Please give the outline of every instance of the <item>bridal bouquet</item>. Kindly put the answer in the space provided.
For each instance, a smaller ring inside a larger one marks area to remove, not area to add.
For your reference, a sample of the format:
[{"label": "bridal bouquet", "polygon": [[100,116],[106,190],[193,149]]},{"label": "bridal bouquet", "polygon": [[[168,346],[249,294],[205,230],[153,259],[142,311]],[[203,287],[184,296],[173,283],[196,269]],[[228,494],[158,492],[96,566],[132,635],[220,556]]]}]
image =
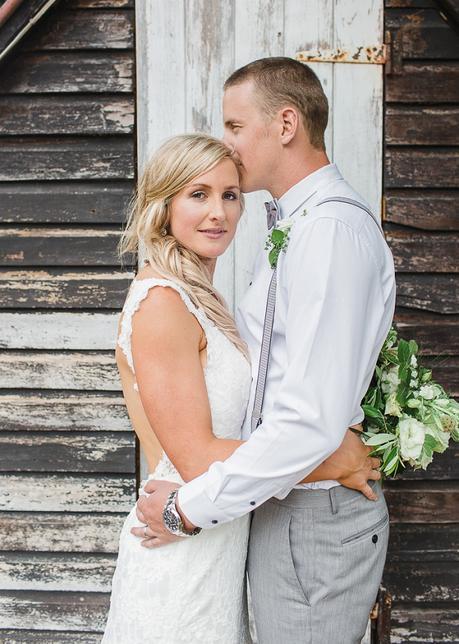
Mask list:
[{"label": "bridal bouquet", "polygon": [[455,442],[459,442],[459,404],[445,393],[443,388],[432,379],[432,372],[418,364],[418,345],[412,340],[408,342],[397,338],[397,331],[391,329],[380,353],[373,380],[362,404],[365,415],[363,439],[366,445],[374,447],[373,454],[382,460],[381,471],[386,476],[395,476],[399,467],[408,464],[415,469],[421,468],[425,470],[432,460],[434,452],[441,453],[447,449],[451,437]]}]

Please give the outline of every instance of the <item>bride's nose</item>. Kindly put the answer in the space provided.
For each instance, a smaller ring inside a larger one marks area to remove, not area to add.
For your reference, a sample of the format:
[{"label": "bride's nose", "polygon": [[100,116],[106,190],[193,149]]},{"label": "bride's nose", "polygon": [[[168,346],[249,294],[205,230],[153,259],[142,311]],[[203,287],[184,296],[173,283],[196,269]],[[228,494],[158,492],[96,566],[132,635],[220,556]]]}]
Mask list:
[{"label": "bride's nose", "polygon": [[223,222],[226,218],[226,214],[223,206],[223,202],[219,201],[213,203],[210,210],[209,214],[209,218],[214,221]]}]

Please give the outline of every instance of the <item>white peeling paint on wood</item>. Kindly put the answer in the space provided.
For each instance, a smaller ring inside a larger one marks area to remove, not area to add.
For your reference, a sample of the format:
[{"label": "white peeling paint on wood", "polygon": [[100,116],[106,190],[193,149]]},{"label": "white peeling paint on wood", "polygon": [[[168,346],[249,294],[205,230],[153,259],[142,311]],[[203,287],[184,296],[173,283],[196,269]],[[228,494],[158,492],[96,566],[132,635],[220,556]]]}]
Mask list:
[{"label": "white peeling paint on wood", "polygon": [[111,350],[115,348],[119,313],[105,313],[53,312],[51,313],[0,313],[0,348],[17,349],[59,349],[94,350]]},{"label": "white peeling paint on wood", "polygon": [[27,512],[31,511],[46,512],[112,512],[117,513],[130,511],[135,501],[135,492],[132,477],[106,476],[83,476],[35,474],[31,475],[7,474],[0,474],[0,511]]},{"label": "white peeling paint on wood", "polygon": [[0,429],[11,432],[18,431],[103,431],[118,432],[131,431],[131,425],[126,410],[124,399],[119,396],[101,396],[96,394],[84,393],[77,395],[48,396],[21,392],[21,394],[0,394]]},{"label": "white peeling paint on wood", "polygon": [[0,388],[37,389],[62,389],[96,391],[121,391],[121,385],[113,353],[107,354],[98,353],[94,354],[76,353],[26,353],[11,351],[2,351],[0,355]]}]

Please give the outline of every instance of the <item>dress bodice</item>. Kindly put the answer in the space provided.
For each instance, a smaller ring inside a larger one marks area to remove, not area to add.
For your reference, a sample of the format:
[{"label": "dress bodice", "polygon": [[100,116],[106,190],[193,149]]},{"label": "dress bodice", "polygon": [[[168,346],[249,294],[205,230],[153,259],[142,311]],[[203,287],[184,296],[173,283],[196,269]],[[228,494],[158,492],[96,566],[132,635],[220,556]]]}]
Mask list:
[{"label": "dress bodice", "polygon": [[[251,383],[251,371],[249,363],[245,357],[226,336],[206,315],[203,310],[195,306],[185,291],[173,281],[159,278],[149,278],[133,281],[123,308],[118,343],[124,354],[130,368],[135,375],[131,346],[132,320],[141,303],[147,296],[150,289],[154,287],[166,287],[174,289],[180,296],[186,307],[196,318],[205,333],[207,342],[207,361],[204,373],[211,413],[213,433],[218,438],[240,439]],[[164,454],[154,473],[155,478],[166,478],[181,481],[180,476]]]}]

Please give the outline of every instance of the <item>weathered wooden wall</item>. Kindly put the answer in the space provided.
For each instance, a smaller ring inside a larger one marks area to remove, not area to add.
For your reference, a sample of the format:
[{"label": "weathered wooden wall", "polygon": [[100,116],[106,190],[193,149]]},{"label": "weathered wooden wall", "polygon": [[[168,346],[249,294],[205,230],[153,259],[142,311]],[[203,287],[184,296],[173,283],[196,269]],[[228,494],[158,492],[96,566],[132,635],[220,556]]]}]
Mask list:
[{"label": "weathered wooden wall", "polygon": [[117,316],[133,271],[120,268],[115,249],[134,175],[134,99],[133,0],[62,0],[28,36],[0,69],[0,579],[0,642],[98,642],[104,624],[120,526],[135,497],[135,442],[125,410],[113,356]]},{"label": "weathered wooden wall", "polygon": [[[418,339],[428,363],[433,366],[435,375],[454,395],[459,396],[459,306],[458,297],[459,163],[459,36],[443,17],[435,0],[386,0],[385,23],[392,36],[393,51],[385,85],[385,233],[393,251],[397,269],[398,301],[396,320],[401,335]],[[410,473],[388,487],[392,521],[391,545],[385,573],[385,583],[394,600],[392,615],[392,643],[459,642],[459,449],[454,448],[443,455],[438,455],[426,473]]]}]

